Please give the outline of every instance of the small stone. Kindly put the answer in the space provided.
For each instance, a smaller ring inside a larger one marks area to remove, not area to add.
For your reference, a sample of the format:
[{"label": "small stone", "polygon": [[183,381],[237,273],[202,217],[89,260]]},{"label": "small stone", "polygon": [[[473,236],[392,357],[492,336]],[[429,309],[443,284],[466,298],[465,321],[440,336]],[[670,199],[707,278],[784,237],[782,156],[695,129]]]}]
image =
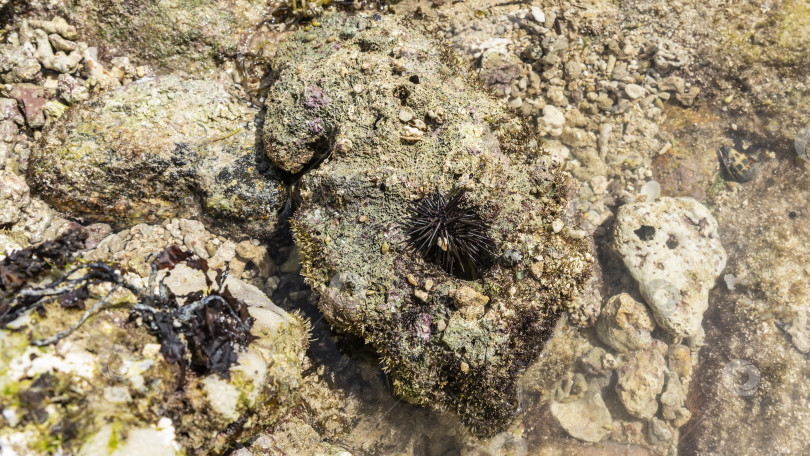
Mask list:
[{"label": "small stone", "polygon": [[593,146],[596,144],[596,140],[591,133],[580,128],[575,128],[565,127],[560,138],[563,143],[571,147],[580,147]]},{"label": "small stone", "polygon": [[538,125],[542,131],[554,136],[560,136],[563,131],[563,127],[566,121],[564,114],[561,110],[550,104],[548,104],[543,107],[543,117],[538,119]]},{"label": "small stone", "polygon": [[607,345],[622,353],[634,350],[650,348],[652,341],[651,332],[655,327],[650,311],[644,304],[634,300],[629,294],[623,293],[610,298],[604,308],[597,323],[597,334],[600,340]]},{"label": "small stone", "polygon": [[469,372],[470,368],[468,364],[464,361],[462,361],[460,365],[460,370],[465,374]]},{"label": "small stone", "polygon": [[423,302],[428,302],[429,298],[429,294],[426,291],[418,289],[414,291],[414,295],[420,300]]},{"label": "small stone", "polygon": [[336,141],[334,148],[335,152],[341,153],[345,153],[351,150],[353,146],[352,141],[346,138],[341,138]]},{"label": "small stone", "polygon": [[161,344],[145,344],[141,352],[143,356],[149,358],[153,358],[157,357],[160,352],[161,348]]},{"label": "small stone", "polygon": [[700,87],[692,86],[687,93],[676,93],[676,99],[684,105],[688,107],[693,105],[696,98],[700,92]]},{"label": "small stone", "polygon": [[628,84],[625,88],[625,92],[630,99],[635,100],[643,97],[646,93],[646,89],[645,89],[639,85],[635,84]]},{"label": "small stone", "polygon": [[411,108],[408,107],[402,108],[399,113],[399,120],[406,123],[411,121],[414,117],[414,114]]},{"label": "small stone", "polygon": [[468,320],[476,320],[482,317],[485,311],[485,307],[489,302],[490,298],[487,296],[470,287],[464,286],[451,291],[450,295],[454,300],[456,306],[462,314]]},{"label": "small stone", "polygon": [[412,274],[408,274],[407,277],[407,279],[410,284],[414,286],[418,286],[419,283],[417,277]]},{"label": "small stone", "polygon": [[542,278],[544,270],[544,262],[542,261],[535,261],[530,267],[530,269],[533,276],[538,280]]},{"label": "small stone", "polygon": [[560,219],[558,218],[553,221],[552,220],[551,226],[554,233],[559,233],[564,227],[564,222]]},{"label": "small stone", "polygon": [[659,90],[669,92],[683,93],[685,90],[685,82],[683,78],[675,76],[670,76],[659,81],[658,86]]},{"label": "small stone", "polygon": [[603,400],[598,388],[589,388],[588,392],[583,397],[567,402],[552,402],[550,409],[552,415],[566,432],[573,437],[588,442],[598,442],[604,439],[610,432],[612,420],[610,413]]},{"label": "small stone", "polygon": [[23,108],[23,113],[30,128],[38,128],[43,126],[45,122],[45,105],[48,100],[44,88],[31,84],[16,84],[10,93],[11,98],[17,100]]},{"label": "small stone", "polygon": [[630,414],[636,417],[647,420],[652,418],[658,410],[658,403],[657,398],[663,389],[666,369],[664,354],[666,350],[666,344],[656,340],[654,345],[650,349],[633,351],[622,355],[624,362],[617,370],[618,378],[616,386],[616,392],[622,403]]}]

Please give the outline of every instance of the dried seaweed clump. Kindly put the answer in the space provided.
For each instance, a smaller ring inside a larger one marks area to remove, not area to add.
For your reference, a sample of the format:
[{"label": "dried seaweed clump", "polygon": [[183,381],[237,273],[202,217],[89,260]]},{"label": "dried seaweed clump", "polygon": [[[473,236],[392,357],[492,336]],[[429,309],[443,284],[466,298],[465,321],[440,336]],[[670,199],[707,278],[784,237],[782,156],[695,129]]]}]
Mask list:
[{"label": "dried seaweed clump", "polygon": [[[142,322],[161,344],[161,352],[168,363],[179,364],[183,380],[189,367],[200,377],[214,372],[225,378],[229,377],[229,369],[237,360],[239,351],[256,338],[249,333],[254,319],[248,314],[248,305],[234,297],[224,285],[228,271],[217,271],[215,280],[211,280],[207,261],[182,250],[176,245],[169,246],[151,261],[152,271],[145,289],[125,279],[125,273],[119,265],[102,262],[82,263],[72,259],[87,237],[86,231],[74,230],[55,240],[12,253],[0,263],[0,329],[5,329],[8,324],[29,311],[46,312],[48,303],[57,302],[64,308],[84,309],[85,302],[91,295],[91,287],[108,286],[109,290],[72,325],[52,336],[31,341],[33,345],[41,346],[53,344],[69,336],[89,318],[111,302],[111,297],[120,289],[127,290],[136,296],[137,300],[130,313],[130,320]],[[157,280],[159,271],[172,269],[181,262],[205,275],[209,292],[198,291],[182,296],[174,296],[161,281]],[[46,274],[64,267],[72,262],[76,263],[57,279],[38,283]],[[184,298],[187,303],[181,306],[177,298]]]}]

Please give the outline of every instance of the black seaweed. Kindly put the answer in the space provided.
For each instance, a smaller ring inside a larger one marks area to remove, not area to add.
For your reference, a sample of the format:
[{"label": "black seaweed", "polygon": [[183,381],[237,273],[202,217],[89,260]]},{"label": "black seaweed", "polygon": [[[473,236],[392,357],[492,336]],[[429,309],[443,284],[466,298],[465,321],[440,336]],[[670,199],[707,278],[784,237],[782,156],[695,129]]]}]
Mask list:
[{"label": "black seaweed", "polygon": [[[131,310],[129,321],[142,323],[161,345],[161,352],[168,363],[179,364],[183,380],[188,368],[200,376],[216,372],[225,378],[229,377],[229,368],[237,361],[238,351],[256,338],[249,333],[253,322],[246,303],[236,298],[225,285],[228,270],[218,271],[214,280],[210,279],[207,261],[172,244],[153,258],[148,286],[144,289],[125,280],[122,268],[118,265],[101,262],[77,263],[58,278],[44,285],[36,286],[48,272],[66,267],[82,247],[87,234],[82,231],[72,231],[53,241],[13,253],[0,262],[0,329],[6,328],[9,323],[29,311],[36,310],[44,312],[48,303],[57,302],[64,308],[83,310],[90,293],[89,286],[105,283],[113,284],[112,289],[68,328],[48,338],[32,340],[33,345],[41,346],[55,343],[69,336],[90,317],[104,307],[114,292],[122,288],[131,291],[139,299]],[[197,292],[184,296],[186,304],[181,306],[178,297],[169,292],[163,281],[156,280],[160,270],[173,270],[180,263],[204,273],[210,293]]]}]

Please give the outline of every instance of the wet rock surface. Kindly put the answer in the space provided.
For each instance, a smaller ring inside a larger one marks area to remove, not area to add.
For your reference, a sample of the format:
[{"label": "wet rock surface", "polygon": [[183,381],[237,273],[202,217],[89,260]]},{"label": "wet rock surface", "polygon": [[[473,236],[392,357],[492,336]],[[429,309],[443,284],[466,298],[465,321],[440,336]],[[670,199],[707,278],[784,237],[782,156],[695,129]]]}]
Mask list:
[{"label": "wet rock surface", "polygon": [[185,79],[168,76],[132,84],[80,105],[71,110],[43,134],[42,141],[32,157],[29,180],[46,201],[87,221],[109,223],[119,228],[141,222],[154,222],[170,216],[201,218],[214,229],[238,239],[245,236],[262,237],[270,234],[286,201],[286,190],[275,167],[257,150],[256,110],[240,100],[239,95],[220,83]]},{"label": "wet rock surface", "polygon": [[[490,435],[507,425],[515,410],[515,381],[521,368],[537,356],[556,319],[581,287],[590,265],[585,242],[560,220],[565,188],[564,177],[551,159],[520,133],[520,122],[505,113],[490,97],[474,88],[433,42],[393,17],[348,16],[324,14],[319,28],[291,35],[278,49],[274,69],[279,74],[266,100],[265,146],[269,156],[282,168],[293,171],[325,154],[330,158],[303,176],[298,186],[301,202],[292,222],[296,243],[301,252],[303,274],[321,296],[320,308],[333,325],[362,337],[380,353],[396,392],[411,403],[452,408],[477,435]],[[416,254],[408,246],[408,215],[412,203],[437,189],[444,194],[465,193],[465,205],[480,208],[486,231],[495,241],[494,260],[510,249],[520,251],[523,261],[509,268],[497,262],[478,280],[462,280]],[[471,299],[481,305],[458,305],[462,287],[469,287],[489,299]]]},{"label": "wet rock surface", "polygon": [[[810,328],[806,303],[806,171],[796,157],[807,158],[806,111],[807,7],[804,1],[655,3],[647,0],[513,3],[485,0],[474,2],[405,0],[395,7],[397,14],[447,40],[510,109],[527,120],[549,152],[573,174],[574,196],[563,217],[593,234],[601,267],[599,280],[590,280],[568,317],[560,319],[540,358],[520,380],[516,397],[522,412],[507,430],[488,440],[474,440],[451,416],[407,405],[393,396],[378,361],[363,345],[331,332],[315,305],[317,298],[298,276],[297,250],[282,242],[239,241],[202,233],[197,222],[166,220],[154,229],[190,232],[174,240],[218,263],[230,259],[233,273],[262,289],[288,311],[304,309],[315,326],[313,346],[304,361],[305,405],[238,452],[266,453],[331,451],[327,440],[356,454],[403,455],[446,454],[807,454],[806,357]],[[213,2],[166,2],[116,16],[132,20],[118,27],[99,10],[85,15],[91,2],[75,2],[81,19],[60,0],[4,3],[3,19],[9,19],[0,40],[0,170],[24,175],[37,138],[70,105],[152,74],[143,64],[243,86],[256,105],[262,104],[273,76],[268,62],[276,42],[292,28],[306,28],[306,39],[317,47],[319,22],[269,22],[232,33],[246,37],[235,58],[215,53],[209,33],[233,18],[240,8],[212,10]],[[614,213],[624,204],[655,201],[660,195],[694,197],[718,219],[718,232],[730,259],[719,283],[710,293],[701,332],[680,339],[658,325],[649,331],[651,345],[666,343],[666,373],[655,416],[645,420],[631,415],[614,388],[624,358],[639,356],[624,342],[646,340],[651,311],[613,246]],[[15,223],[0,226],[0,248],[10,252],[50,239],[72,224],[33,194],[23,206],[11,206]],[[477,294],[489,297],[488,290],[453,288],[447,295],[462,317],[453,322],[458,330],[490,308]],[[739,184],[719,166],[717,152],[720,145],[733,147],[759,165],[753,180]],[[142,243],[144,252],[154,244],[153,236],[139,224],[105,245],[119,260],[139,269],[146,263],[128,259],[124,245]],[[167,423],[158,421],[133,432],[122,448],[168,442]],[[545,265],[512,248],[499,260],[531,277]],[[418,111],[407,105],[396,116],[407,140],[419,140]],[[431,301],[438,285],[413,274],[416,300]],[[447,328],[448,321],[419,318],[413,328],[420,340],[435,328]],[[339,139],[312,149],[316,153],[349,151],[354,144]],[[582,406],[580,416],[549,409],[566,401]],[[323,9],[319,2],[308,2],[308,11],[300,13],[316,19]],[[133,46],[123,37],[103,34],[120,29],[141,40]],[[201,19],[200,39],[182,42]],[[635,303],[614,308],[619,294],[627,293]],[[110,226],[96,225],[97,243],[108,235]],[[601,404],[584,398],[600,390]],[[323,121],[312,123],[311,131],[325,131]],[[0,420],[5,425],[16,416],[5,412]],[[378,249],[390,252],[396,249],[389,241]],[[594,415],[601,428],[581,418]],[[160,59],[145,55],[160,47]],[[161,15],[150,29],[148,16]],[[163,28],[168,18],[179,26]],[[361,94],[369,86],[351,86]]]},{"label": "wet rock surface", "polygon": [[671,334],[683,337],[692,336],[698,332],[703,314],[707,308],[709,292],[726,263],[726,254],[718,238],[716,220],[706,208],[693,199],[665,197],[656,202],[627,204],[621,207],[617,215],[615,245],[630,273],[638,282],[641,293],[652,310],[657,322]]},{"label": "wet rock surface", "polygon": [[623,353],[634,350],[649,348],[652,342],[651,332],[655,329],[655,324],[648,308],[633,299],[630,295],[623,293],[608,300],[601,312],[600,319],[597,323],[597,331],[600,341]]}]

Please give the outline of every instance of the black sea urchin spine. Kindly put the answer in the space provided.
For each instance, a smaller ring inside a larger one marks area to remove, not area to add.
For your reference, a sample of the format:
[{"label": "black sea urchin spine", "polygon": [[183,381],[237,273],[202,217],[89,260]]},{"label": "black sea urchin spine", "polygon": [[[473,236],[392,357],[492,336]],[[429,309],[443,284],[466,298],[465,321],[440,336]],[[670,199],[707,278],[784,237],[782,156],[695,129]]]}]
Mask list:
[{"label": "black sea urchin spine", "polygon": [[410,246],[422,255],[425,260],[441,266],[447,273],[469,280],[479,278],[491,264],[495,247],[495,243],[488,233],[488,225],[479,214],[478,206],[465,205],[466,199],[464,193],[460,192],[448,199],[436,189],[432,194],[424,197],[413,204],[407,221]]}]

